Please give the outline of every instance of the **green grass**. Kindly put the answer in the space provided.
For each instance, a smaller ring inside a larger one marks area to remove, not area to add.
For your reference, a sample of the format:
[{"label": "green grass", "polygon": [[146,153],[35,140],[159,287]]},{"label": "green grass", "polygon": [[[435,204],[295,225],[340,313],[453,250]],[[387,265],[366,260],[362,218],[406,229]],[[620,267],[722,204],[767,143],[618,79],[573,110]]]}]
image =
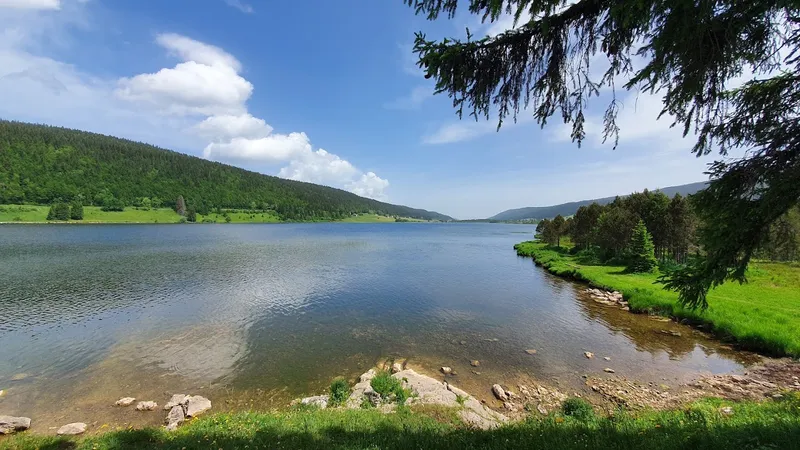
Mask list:
[{"label": "green grass", "polygon": [[336,378],[331,384],[329,390],[329,400],[328,402],[330,406],[335,407],[344,405],[351,393],[351,389],[348,382],[342,378]]},{"label": "green grass", "polygon": [[341,220],[340,222],[351,223],[392,223],[396,221],[394,217],[385,216],[374,214],[359,214],[361,215],[352,216]]},{"label": "green grass", "polygon": [[392,376],[392,374],[388,371],[380,371],[376,376],[372,378],[370,385],[383,399],[397,402],[397,403],[402,405],[410,397],[411,393],[409,390],[403,388],[402,381]]},{"label": "green grass", "polygon": [[529,241],[515,245],[518,255],[533,257],[537,263],[556,275],[587,281],[596,286],[621,291],[633,311],[661,314],[704,324],[717,335],[726,340],[735,342],[745,348],[773,355],[800,357],[800,264],[757,262],[752,264],[747,275],[749,282],[743,285],[733,282],[724,284],[711,291],[708,296],[709,308],[705,311],[687,309],[679,305],[677,293],[663,290],[659,284],[654,284],[658,274],[627,274],[622,266],[607,266],[584,263],[564,250],[550,247],[542,243]]},{"label": "green grass", "polygon": [[211,221],[215,223],[277,223],[282,222],[282,219],[273,211],[247,211],[243,212],[228,212],[228,216],[231,218],[231,222],[227,222],[224,215],[214,213],[204,216],[198,214],[197,218],[197,222],[200,223],[204,221]]},{"label": "green grass", "polygon": [[[181,218],[174,210],[167,208],[162,208],[145,210],[128,207],[121,212],[113,211],[102,211],[100,207],[92,206],[84,206],[84,219],[80,221],[68,221],[72,223],[175,223]],[[0,222],[32,222],[51,223],[46,219],[50,206],[14,205],[0,205]],[[64,223],[56,221],[51,221],[55,223]]]},{"label": "green grass", "polygon": [[[259,449],[432,449],[498,449],[517,448],[572,449],[614,448],[663,450],[674,449],[800,449],[800,397],[788,394],[783,400],[760,403],[730,403],[717,400],[705,400],[678,410],[629,414],[621,411],[612,417],[583,416],[579,418],[555,412],[543,419],[532,419],[487,431],[469,429],[458,423],[453,410],[401,407],[393,414],[383,414],[375,409],[357,410],[322,410],[305,408],[281,412],[217,414],[193,420],[172,434],[153,428],[138,430],[122,430],[74,439],[20,434],[0,441],[1,449]],[[733,415],[723,415],[719,408],[724,405],[733,407]]]}]

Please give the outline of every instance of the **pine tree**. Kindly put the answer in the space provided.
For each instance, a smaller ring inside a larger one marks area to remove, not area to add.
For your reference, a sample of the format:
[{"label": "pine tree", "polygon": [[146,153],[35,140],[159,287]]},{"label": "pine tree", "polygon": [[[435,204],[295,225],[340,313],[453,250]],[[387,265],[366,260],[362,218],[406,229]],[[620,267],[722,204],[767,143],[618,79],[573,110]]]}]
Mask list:
[{"label": "pine tree", "polygon": [[55,205],[51,205],[48,212],[46,219],[48,221],[56,220],[55,219]]},{"label": "pine tree", "polygon": [[83,216],[84,214],[83,210],[83,206],[78,200],[72,203],[70,210],[70,219],[75,220],[83,220]]},{"label": "pine tree", "polygon": [[639,220],[638,224],[634,228],[629,250],[630,254],[627,270],[633,273],[651,272],[657,265],[657,261],[654,254],[654,246],[652,238],[643,220]]},{"label": "pine tree", "polygon": [[566,228],[566,222],[562,215],[557,215],[551,223],[552,230],[551,231],[552,236],[555,240],[556,246],[560,247],[560,237],[565,234]]},{"label": "pine tree", "polygon": [[187,211],[186,210],[186,205],[184,199],[182,195],[179,195],[176,202],[176,207],[175,209],[178,214],[182,216],[185,216]]}]

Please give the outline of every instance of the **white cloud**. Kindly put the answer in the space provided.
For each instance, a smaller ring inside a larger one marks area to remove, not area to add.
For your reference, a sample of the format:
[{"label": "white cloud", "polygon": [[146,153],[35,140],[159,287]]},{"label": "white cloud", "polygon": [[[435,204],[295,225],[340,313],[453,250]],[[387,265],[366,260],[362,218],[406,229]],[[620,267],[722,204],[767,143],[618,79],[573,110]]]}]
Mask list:
[{"label": "white cloud", "polygon": [[356,194],[365,197],[373,198],[379,200],[386,200],[386,196],[383,191],[389,186],[389,181],[379,177],[373,172],[368,172],[361,175],[361,178],[348,184],[345,188]]},{"label": "white cloud", "polygon": [[265,138],[272,132],[272,128],[262,119],[254,117],[248,113],[240,115],[222,115],[209,117],[202,122],[193,127],[192,131],[201,136],[214,141],[220,141],[237,137],[252,139]]},{"label": "white cloud", "polygon": [[386,109],[406,110],[417,109],[427,100],[433,97],[434,89],[429,86],[420,86],[413,88],[409,95],[394,100],[384,105]]},{"label": "white cloud", "polygon": [[257,139],[250,139],[243,137],[234,137],[228,141],[211,143],[206,147],[203,156],[208,159],[221,160],[228,160],[262,162],[273,164],[288,161],[299,156],[312,151],[311,144],[306,134],[302,132],[296,132],[286,135],[280,133]]},{"label": "white cloud", "polygon": [[243,2],[239,0],[224,0],[227,5],[247,14],[251,14],[255,12],[252,6]]},{"label": "white cloud", "polygon": [[485,34],[489,36],[494,36],[519,27],[529,22],[531,18],[529,11],[523,11],[515,25],[514,15],[505,13],[496,21],[489,24]]},{"label": "white cloud", "polygon": [[289,166],[282,168],[279,173],[279,176],[294,180],[328,184],[347,184],[361,173],[352,164],[336,155],[330,153],[323,149],[315,151],[310,151],[304,152],[290,162]]},{"label": "white cloud", "polygon": [[129,78],[121,78],[116,93],[121,98],[146,104],[156,107],[161,113],[181,115],[237,115],[244,114],[246,110],[245,103],[252,94],[253,85],[237,73],[242,67],[237,59],[220,49],[185,37],[173,34],[158,35],[157,42],[173,54],[185,61],[172,68],[165,68],[151,74],[142,74]]},{"label": "white cloud", "polygon": [[60,9],[60,0],[0,0],[0,8],[29,9],[40,10],[44,10],[48,9],[52,10],[56,10]]}]

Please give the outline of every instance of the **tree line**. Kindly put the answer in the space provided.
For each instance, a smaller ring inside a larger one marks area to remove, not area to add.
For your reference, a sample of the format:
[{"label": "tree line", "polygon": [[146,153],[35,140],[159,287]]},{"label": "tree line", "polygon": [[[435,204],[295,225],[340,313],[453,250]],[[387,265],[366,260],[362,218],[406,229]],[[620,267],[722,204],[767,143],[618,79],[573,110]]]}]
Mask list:
[{"label": "tree line", "polygon": [[[555,246],[560,246],[562,237],[570,237],[576,251],[589,252],[601,262],[628,263],[634,258],[640,269],[650,269],[655,265],[650,262],[642,262],[642,257],[648,261],[666,261],[681,264],[692,254],[702,253],[696,230],[700,224],[691,196],[685,197],[678,194],[671,198],[660,192],[645,191],[618,198],[606,205],[592,204],[580,207],[573,217],[565,218],[560,215],[552,219],[544,219],[537,224],[536,232],[539,239]],[[766,240],[758,247],[757,258],[776,261],[793,261],[800,258],[800,207],[795,207],[773,224]]]},{"label": "tree line", "polygon": [[46,205],[78,201],[85,206],[99,206],[107,210],[118,210],[130,206],[175,208],[178,196],[183,196],[187,204],[200,213],[222,208],[272,210],[285,220],[336,220],[356,214],[371,213],[431,220],[453,220],[447,216],[434,212],[386,203],[358,196],[344,190],[265,175],[141,143],[77,130],[0,120],[0,204],[31,204]]}]

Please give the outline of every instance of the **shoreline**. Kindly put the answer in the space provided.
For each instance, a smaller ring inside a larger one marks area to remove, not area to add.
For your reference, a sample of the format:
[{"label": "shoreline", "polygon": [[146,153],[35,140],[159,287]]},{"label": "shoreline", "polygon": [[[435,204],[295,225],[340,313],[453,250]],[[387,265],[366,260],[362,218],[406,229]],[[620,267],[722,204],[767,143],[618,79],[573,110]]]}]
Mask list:
[{"label": "shoreline", "polygon": [[[665,291],[658,286],[654,286],[655,275],[625,274],[622,267],[582,264],[572,255],[567,254],[564,248],[557,249],[536,241],[526,241],[513,245],[518,256],[531,258],[537,266],[558,277],[587,284],[590,287],[621,293],[630,313],[665,317],[682,325],[686,325],[711,335],[722,343],[736,346],[739,350],[753,351],[768,357],[790,357],[796,360],[800,355],[800,351],[796,350],[789,344],[770,334],[774,329],[737,328],[735,318],[725,317],[725,322],[716,319],[713,305],[706,311],[688,310],[677,303],[677,293]],[[722,297],[718,295],[720,287],[709,294],[713,301],[721,302]],[[732,289],[741,286],[730,282],[725,288]],[[790,324],[783,324],[782,328],[791,328]],[[603,269],[599,271],[590,269]]]}]

